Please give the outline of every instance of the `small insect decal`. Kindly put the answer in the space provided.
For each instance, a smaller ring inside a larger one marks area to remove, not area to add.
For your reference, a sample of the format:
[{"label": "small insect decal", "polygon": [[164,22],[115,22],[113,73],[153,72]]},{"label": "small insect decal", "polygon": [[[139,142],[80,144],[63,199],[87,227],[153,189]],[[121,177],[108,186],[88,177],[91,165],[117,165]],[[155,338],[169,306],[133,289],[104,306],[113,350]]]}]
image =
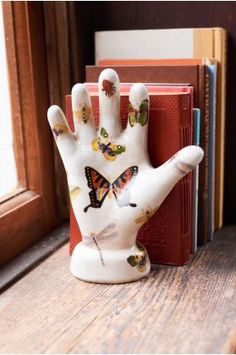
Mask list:
[{"label": "small insect decal", "polygon": [[81,191],[81,188],[77,186],[71,186],[69,190],[71,200],[73,201],[77,198]]},{"label": "small insect decal", "polygon": [[186,163],[180,160],[177,153],[165,163],[170,164],[170,162],[173,166],[181,176],[183,176],[185,175],[193,169],[194,167],[193,165]]},{"label": "small insect decal", "polygon": [[77,111],[75,111],[73,112],[74,116],[79,122],[80,123],[82,122],[86,124],[90,118],[92,114],[92,110],[91,107],[85,104],[81,105],[80,104],[80,109]]},{"label": "small insect decal", "polygon": [[90,200],[90,204],[84,208],[84,212],[86,213],[90,207],[95,208],[100,208],[104,201],[107,196],[111,197],[114,196],[118,206],[122,207],[129,206],[134,207],[138,206],[134,203],[130,203],[130,189],[138,172],[138,166],[132,166],[127,169],[116,179],[112,183],[104,177],[96,170],[90,167],[85,167],[85,173],[88,183],[88,187],[92,190],[89,192]]},{"label": "small insect decal", "polygon": [[64,124],[55,124],[52,129],[53,132],[56,139],[59,135],[61,135],[67,133],[68,133],[68,127]]},{"label": "small insect decal", "polygon": [[114,86],[113,82],[112,82],[108,80],[104,79],[102,83],[102,90],[105,94],[106,96],[111,97],[113,96],[116,91],[116,87]]},{"label": "small insect decal", "polygon": [[127,258],[127,262],[133,267],[136,267],[139,272],[143,272],[146,270],[147,254],[146,249],[142,246],[139,244],[138,243],[137,247],[139,251],[135,255],[131,255]]},{"label": "small insect decal", "polygon": [[137,123],[138,123],[142,126],[143,126],[147,123],[148,117],[148,107],[149,103],[148,99],[144,99],[139,106],[139,109],[136,109],[129,101],[129,108],[128,119],[131,127],[132,127]]},{"label": "small insect decal", "polygon": [[102,127],[100,131],[100,136],[95,138],[92,142],[92,149],[97,152],[100,151],[107,160],[113,161],[118,157],[116,156],[122,153],[125,152],[126,148],[124,145],[118,145],[113,142],[110,141],[107,131]]},{"label": "small insect decal", "polygon": [[142,224],[146,222],[152,217],[155,212],[156,212],[157,208],[155,209],[153,209],[149,206],[148,205],[146,209],[142,209],[142,215],[135,219],[135,223],[138,224]]},{"label": "small insect decal", "polygon": [[94,244],[97,249],[99,253],[100,260],[103,266],[105,267],[105,264],[103,256],[102,251],[100,244],[105,243],[117,237],[118,234],[116,230],[116,224],[114,223],[110,223],[99,232],[97,233],[92,233],[88,236],[83,236],[83,242],[88,245],[92,243],[94,243]]}]

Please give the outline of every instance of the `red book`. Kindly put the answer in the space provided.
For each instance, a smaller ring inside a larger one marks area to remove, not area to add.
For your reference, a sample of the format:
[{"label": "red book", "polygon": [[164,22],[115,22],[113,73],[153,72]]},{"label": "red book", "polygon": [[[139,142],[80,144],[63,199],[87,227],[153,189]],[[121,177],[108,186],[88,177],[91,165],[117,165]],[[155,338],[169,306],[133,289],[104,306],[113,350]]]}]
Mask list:
[{"label": "red book", "polygon": [[[198,244],[201,245],[207,242],[209,220],[208,195],[209,186],[208,181],[208,165],[209,161],[208,157],[209,145],[209,77],[206,65],[195,64],[197,65],[181,65],[180,64],[173,65],[152,65],[112,66],[108,65],[115,70],[119,76],[121,82],[164,83],[187,83],[192,85],[194,89],[194,107],[200,108],[201,112],[201,125],[200,146],[204,149],[205,155],[199,167],[199,189],[198,212]],[[86,66],[86,81],[97,82],[100,74],[106,67],[104,66]]]},{"label": "red book", "polygon": [[[152,263],[159,263],[175,265],[182,265],[188,261],[191,249],[192,225],[192,174],[190,173],[179,182],[170,193],[156,213],[140,229],[138,233],[138,240],[147,248],[150,259]],[[192,95],[191,88],[177,88],[173,87],[171,93],[171,88],[166,91],[160,87],[155,87],[155,90],[148,87],[150,95],[149,136],[149,153],[152,165],[156,167],[162,164],[183,147],[192,143]],[[81,235],[72,210],[71,208],[70,242],[70,251],[72,252],[76,244],[81,241]],[[128,116],[128,103],[127,86],[121,86],[121,93],[123,91],[121,98],[121,116],[124,127]],[[97,125],[99,119],[98,98],[96,91],[90,87],[92,103],[94,119]],[[71,104],[71,96],[66,96],[66,104],[67,118],[70,126],[73,130],[73,120]]]}]

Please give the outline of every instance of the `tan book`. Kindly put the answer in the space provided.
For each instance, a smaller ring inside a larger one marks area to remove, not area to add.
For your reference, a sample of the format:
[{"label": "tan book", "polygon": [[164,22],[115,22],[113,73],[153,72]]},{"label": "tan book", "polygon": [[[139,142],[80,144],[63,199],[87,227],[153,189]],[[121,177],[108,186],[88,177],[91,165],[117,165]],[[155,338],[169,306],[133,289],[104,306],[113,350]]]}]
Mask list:
[{"label": "tan book", "polygon": [[[221,28],[198,28],[194,29],[173,29],[151,30],[113,31],[95,32],[95,47],[96,63],[108,65],[108,59],[114,65],[114,60],[135,60],[141,59],[176,58],[181,58],[206,57],[216,59],[218,63],[217,102],[216,125],[216,155],[215,178],[215,229],[221,228],[223,221],[224,165],[225,135],[225,111],[226,89],[226,31]],[[117,62],[116,64],[122,64]]]}]

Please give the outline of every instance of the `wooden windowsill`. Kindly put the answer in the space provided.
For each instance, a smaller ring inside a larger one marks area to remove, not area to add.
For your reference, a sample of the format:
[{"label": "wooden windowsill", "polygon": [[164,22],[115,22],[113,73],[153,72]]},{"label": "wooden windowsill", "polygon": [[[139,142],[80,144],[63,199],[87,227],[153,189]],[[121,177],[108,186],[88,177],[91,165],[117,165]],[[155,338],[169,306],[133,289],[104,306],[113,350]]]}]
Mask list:
[{"label": "wooden windowsill", "polygon": [[24,276],[28,272],[30,271],[60,247],[68,241],[69,231],[69,223],[66,222],[58,227],[50,233],[45,236],[7,263],[0,268],[0,293],[13,284],[17,280]]},{"label": "wooden windowsill", "polygon": [[148,277],[138,282],[116,285],[93,284],[80,281],[71,276],[69,268],[68,244],[62,247],[2,294],[0,301],[1,316],[0,329],[1,338],[0,345],[1,353],[167,353],[235,353],[236,349],[236,227],[226,227],[218,233],[215,240],[199,250],[189,263],[183,267],[155,266]]}]

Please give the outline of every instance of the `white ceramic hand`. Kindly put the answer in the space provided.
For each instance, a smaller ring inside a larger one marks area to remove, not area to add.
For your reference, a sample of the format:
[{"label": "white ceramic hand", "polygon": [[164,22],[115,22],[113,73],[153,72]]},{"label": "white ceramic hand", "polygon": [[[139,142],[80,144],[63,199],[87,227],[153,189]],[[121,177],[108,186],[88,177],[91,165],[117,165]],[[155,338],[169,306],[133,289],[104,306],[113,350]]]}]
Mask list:
[{"label": "white ceramic hand", "polygon": [[162,166],[155,169],[151,166],[147,151],[148,112],[149,100],[148,92],[143,84],[133,84],[129,96],[130,106],[129,121],[126,129],[122,130],[120,120],[120,105],[119,78],[114,70],[106,69],[101,74],[99,78],[99,103],[100,119],[98,131],[95,128],[92,116],[91,100],[84,84],[76,84],[72,90],[72,105],[75,129],[75,133],[71,132],[63,113],[58,106],[51,106],[48,111],[48,119],[56,140],[67,174],[72,206],[84,240],[77,245],[72,254],[71,269],[74,275],[85,280],[99,282],[121,282],[134,280],[146,275],[150,269],[150,263],[145,249],[136,245],[136,236],[140,225],[135,222],[142,214],[142,210],[148,207],[154,212],[161,204],[174,185],[200,162],[203,157],[203,150],[196,146],[190,146],[183,149]]}]

